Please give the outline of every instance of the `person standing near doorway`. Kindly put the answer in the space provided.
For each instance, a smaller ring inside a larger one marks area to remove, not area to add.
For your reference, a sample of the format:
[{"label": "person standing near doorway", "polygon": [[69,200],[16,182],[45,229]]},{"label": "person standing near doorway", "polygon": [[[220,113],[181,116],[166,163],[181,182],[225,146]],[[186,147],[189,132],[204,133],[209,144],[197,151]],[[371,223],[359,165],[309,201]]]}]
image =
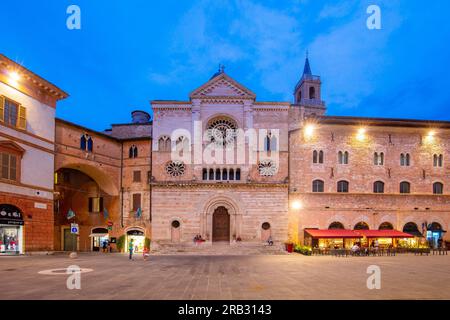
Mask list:
[{"label": "person standing near doorway", "polygon": [[133,254],[134,246],[133,239],[131,239],[129,243],[129,260],[133,260]]}]

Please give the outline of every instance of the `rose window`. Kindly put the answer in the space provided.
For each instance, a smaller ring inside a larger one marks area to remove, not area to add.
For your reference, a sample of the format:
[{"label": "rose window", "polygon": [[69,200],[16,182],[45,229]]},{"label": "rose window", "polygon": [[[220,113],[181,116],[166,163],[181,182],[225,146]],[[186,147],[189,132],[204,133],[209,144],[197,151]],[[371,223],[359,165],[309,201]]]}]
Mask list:
[{"label": "rose window", "polygon": [[207,128],[207,134],[208,140],[217,144],[221,145],[225,145],[233,142],[236,136],[236,131],[237,127],[236,123],[232,120],[227,118],[217,118],[210,121],[210,122]]},{"label": "rose window", "polygon": [[168,174],[173,177],[175,177],[182,176],[185,172],[185,166],[183,162],[177,161],[171,161],[166,165],[165,169],[167,173]]},{"label": "rose window", "polygon": [[264,161],[260,161],[258,165],[259,173],[262,176],[272,176],[276,174],[278,170],[277,166],[275,162],[271,160],[262,160]]}]

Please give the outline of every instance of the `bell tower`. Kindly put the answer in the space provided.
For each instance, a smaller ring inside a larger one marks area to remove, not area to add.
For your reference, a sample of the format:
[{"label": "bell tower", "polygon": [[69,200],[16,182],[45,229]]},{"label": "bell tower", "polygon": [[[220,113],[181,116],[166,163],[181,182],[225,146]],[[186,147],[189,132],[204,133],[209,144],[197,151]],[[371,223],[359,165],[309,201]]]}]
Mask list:
[{"label": "bell tower", "polygon": [[307,53],[306,57],[305,62],[303,73],[301,78],[297,84],[294,91],[294,107],[300,107],[301,120],[309,116],[322,115],[325,113],[326,109],[324,101],[322,101],[321,96],[321,82],[320,77],[312,74],[309,58]]}]

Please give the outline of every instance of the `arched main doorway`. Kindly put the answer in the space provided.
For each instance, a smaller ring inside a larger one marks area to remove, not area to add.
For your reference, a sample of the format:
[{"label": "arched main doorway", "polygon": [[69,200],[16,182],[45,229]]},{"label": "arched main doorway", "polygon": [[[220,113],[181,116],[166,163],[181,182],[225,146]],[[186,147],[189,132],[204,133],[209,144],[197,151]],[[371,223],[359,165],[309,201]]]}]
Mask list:
[{"label": "arched main doorway", "polygon": [[216,208],[213,214],[213,219],[212,238],[213,242],[222,241],[230,241],[230,216],[227,209],[223,206],[221,206]]}]

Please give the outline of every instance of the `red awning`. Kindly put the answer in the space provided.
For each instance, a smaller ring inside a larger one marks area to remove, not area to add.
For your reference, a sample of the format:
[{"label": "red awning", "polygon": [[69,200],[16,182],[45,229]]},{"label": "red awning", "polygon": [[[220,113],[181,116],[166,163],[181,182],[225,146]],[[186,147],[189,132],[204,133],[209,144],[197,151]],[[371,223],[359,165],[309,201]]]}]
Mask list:
[{"label": "red awning", "polygon": [[325,230],[309,229],[305,229],[306,232],[313,238],[323,238],[327,239],[336,238],[362,238],[362,235],[359,234],[352,230],[339,229]]},{"label": "red awning", "polygon": [[410,234],[406,233],[396,230],[358,230],[354,231],[356,232],[367,238],[413,238],[414,236]]}]

